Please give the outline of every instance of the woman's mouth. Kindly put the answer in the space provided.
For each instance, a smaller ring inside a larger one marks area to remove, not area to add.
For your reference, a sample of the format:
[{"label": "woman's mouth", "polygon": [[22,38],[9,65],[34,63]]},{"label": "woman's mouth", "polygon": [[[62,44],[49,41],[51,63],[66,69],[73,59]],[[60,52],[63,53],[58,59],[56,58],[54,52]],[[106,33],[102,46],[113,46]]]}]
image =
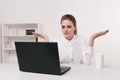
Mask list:
[{"label": "woman's mouth", "polygon": [[70,33],[67,32],[63,34],[67,35]]}]

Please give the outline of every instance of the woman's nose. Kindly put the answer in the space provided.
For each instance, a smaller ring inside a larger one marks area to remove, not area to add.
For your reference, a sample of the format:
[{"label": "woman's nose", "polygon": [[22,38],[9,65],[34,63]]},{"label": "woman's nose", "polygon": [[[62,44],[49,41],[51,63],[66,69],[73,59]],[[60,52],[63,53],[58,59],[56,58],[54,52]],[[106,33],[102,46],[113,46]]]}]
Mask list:
[{"label": "woman's nose", "polygon": [[64,30],[65,31],[69,30],[65,27]]}]

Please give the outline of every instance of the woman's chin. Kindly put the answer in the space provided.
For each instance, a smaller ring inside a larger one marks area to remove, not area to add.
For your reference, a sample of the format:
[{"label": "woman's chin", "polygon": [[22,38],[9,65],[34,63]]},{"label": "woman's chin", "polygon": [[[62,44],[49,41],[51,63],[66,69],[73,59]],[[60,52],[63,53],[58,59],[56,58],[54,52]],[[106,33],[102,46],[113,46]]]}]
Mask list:
[{"label": "woman's chin", "polygon": [[64,37],[68,40],[72,39],[69,37],[68,37]]},{"label": "woman's chin", "polygon": [[69,38],[69,36],[67,35],[65,35],[65,38]]}]

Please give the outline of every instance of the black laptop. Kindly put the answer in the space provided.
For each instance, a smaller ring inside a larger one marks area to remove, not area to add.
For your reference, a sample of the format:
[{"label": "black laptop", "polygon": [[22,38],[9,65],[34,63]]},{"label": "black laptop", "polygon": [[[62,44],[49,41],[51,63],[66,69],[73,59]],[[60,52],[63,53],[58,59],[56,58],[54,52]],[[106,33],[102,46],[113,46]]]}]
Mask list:
[{"label": "black laptop", "polygon": [[59,55],[58,47],[57,42],[15,42],[15,44],[17,56],[19,67],[20,70],[22,71],[29,72],[40,73],[51,74],[60,75],[66,72],[71,68],[67,66],[60,66]]}]

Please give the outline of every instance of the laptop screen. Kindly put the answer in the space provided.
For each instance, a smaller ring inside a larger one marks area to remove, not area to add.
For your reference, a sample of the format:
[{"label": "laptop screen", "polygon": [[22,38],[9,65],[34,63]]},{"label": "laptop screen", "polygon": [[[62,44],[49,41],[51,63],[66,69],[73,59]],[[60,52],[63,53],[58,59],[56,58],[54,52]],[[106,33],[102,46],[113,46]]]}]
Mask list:
[{"label": "laptop screen", "polygon": [[56,42],[37,42],[39,43],[33,42],[15,42],[16,49],[18,60],[19,65],[20,69],[20,70],[24,71],[35,72],[52,73],[59,73],[60,71],[60,64],[59,60],[58,47]]}]

